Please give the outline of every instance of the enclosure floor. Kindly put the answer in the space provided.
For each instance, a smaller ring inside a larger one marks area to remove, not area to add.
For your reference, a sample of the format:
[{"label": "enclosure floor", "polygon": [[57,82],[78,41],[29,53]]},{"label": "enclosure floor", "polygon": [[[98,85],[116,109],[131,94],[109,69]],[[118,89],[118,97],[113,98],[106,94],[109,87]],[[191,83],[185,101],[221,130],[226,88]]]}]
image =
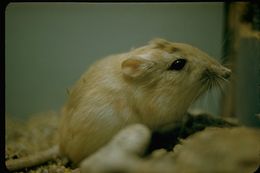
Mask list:
[{"label": "enclosure floor", "polygon": [[[192,162],[197,163],[201,162],[204,165],[211,165],[212,166],[211,170],[215,170],[215,160],[216,156],[214,154],[220,154],[213,152],[216,150],[222,151],[221,158],[230,158],[230,160],[226,160],[225,162],[229,167],[236,168],[232,173],[236,173],[238,169],[242,170],[242,168],[246,170],[251,165],[242,165],[242,167],[237,167],[237,162],[232,162],[241,159],[247,161],[244,163],[251,163],[259,162],[253,156],[258,152],[257,148],[242,142],[246,140],[255,143],[255,141],[259,141],[259,135],[254,134],[260,134],[259,128],[248,132],[237,127],[237,131],[246,132],[239,135],[239,138],[234,135],[231,129],[232,125],[224,120],[201,114],[200,116],[190,116],[185,123],[179,125],[175,130],[171,130],[169,134],[158,134],[154,133],[150,143],[150,152],[147,157],[143,159],[143,170],[151,171],[155,167],[171,162],[172,163],[167,165],[170,167],[178,165],[182,165],[185,161],[181,160],[180,163],[172,157],[172,154],[176,153],[176,146],[180,146],[177,148],[183,148],[177,155],[184,151],[186,159],[188,155],[193,156],[196,152],[199,153]],[[53,111],[34,115],[23,121],[15,119],[10,116],[6,116],[5,153],[5,160],[11,160],[34,154],[40,151],[43,151],[57,144],[57,132],[59,119],[59,115]],[[44,164],[18,171],[20,173],[72,173],[73,169],[70,162],[66,159],[61,157],[58,157]],[[224,138],[225,134],[219,136],[223,138],[216,138],[204,129],[209,126],[220,127],[230,127],[230,134]],[[214,151],[209,155],[205,152],[209,142],[205,143],[200,143],[200,138],[194,139],[192,137],[200,131],[210,138]],[[228,152],[223,152],[221,146],[235,146],[235,148],[229,148]],[[189,149],[189,145],[185,145],[186,141],[193,141],[192,150],[186,150],[184,149]],[[246,157],[238,155],[238,152],[245,151]],[[154,173],[158,173],[165,169],[165,165],[157,171],[152,172]],[[189,166],[183,166],[181,170],[185,169],[189,170]],[[204,171],[192,171],[188,173],[203,172]],[[254,158],[249,162],[247,162],[248,158]],[[132,173],[141,173],[139,171]],[[201,170],[202,166],[197,169]],[[146,168],[147,162],[149,166]],[[197,151],[195,152],[196,148],[197,145]],[[185,153],[186,151],[190,153]]]},{"label": "enclosure floor", "polygon": [[[39,151],[42,151],[49,148],[57,143],[57,135],[56,131],[58,126],[59,116],[56,112],[50,110],[50,112],[34,115],[29,118],[25,120],[21,120],[15,119],[9,116],[6,116],[5,152],[5,160],[10,160],[19,158],[33,154]],[[73,171],[68,165],[68,161],[63,158],[56,158],[42,165],[31,168],[27,168],[21,171],[17,171],[20,173],[69,173]]]}]

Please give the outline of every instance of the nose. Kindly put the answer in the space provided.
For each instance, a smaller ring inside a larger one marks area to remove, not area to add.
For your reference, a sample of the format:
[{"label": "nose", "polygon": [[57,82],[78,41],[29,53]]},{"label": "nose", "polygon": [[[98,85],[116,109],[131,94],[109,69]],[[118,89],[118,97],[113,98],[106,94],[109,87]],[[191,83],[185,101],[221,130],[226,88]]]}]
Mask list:
[{"label": "nose", "polygon": [[227,68],[224,67],[222,70],[222,77],[226,79],[229,79],[231,75],[231,70]]}]

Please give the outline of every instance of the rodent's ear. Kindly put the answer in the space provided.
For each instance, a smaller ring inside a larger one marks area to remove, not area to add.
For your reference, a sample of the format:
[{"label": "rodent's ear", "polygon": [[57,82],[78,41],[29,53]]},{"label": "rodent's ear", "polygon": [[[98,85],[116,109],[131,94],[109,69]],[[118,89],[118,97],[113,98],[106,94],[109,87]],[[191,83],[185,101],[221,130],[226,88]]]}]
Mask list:
[{"label": "rodent's ear", "polygon": [[139,58],[131,58],[124,60],[121,65],[122,73],[130,77],[135,78],[141,76],[147,72],[153,65],[153,61],[152,63],[151,61]]}]

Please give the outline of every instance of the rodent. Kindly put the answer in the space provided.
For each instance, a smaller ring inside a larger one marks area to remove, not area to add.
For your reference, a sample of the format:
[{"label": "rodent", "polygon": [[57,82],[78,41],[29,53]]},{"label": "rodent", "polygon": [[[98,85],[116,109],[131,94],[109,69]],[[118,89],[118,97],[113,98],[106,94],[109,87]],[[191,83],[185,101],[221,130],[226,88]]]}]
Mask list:
[{"label": "rodent", "polygon": [[192,102],[198,98],[203,93],[210,88],[229,78],[231,71],[227,68],[223,66],[204,52],[199,49],[187,44],[181,43],[175,43],[162,39],[154,39],[144,46],[125,53],[109,56],[96,62],[85,72],[69,92],[69,97],[62,110],[62,114],[59,131],[59,150],[55,150],[56,153],[64,155],[70,159],[74,163],[80,163],[83,159],[96,151],[105,144],[121,129],[130,124],[139,123],[144,124],[153,131],[178,121],[183,117]]}]

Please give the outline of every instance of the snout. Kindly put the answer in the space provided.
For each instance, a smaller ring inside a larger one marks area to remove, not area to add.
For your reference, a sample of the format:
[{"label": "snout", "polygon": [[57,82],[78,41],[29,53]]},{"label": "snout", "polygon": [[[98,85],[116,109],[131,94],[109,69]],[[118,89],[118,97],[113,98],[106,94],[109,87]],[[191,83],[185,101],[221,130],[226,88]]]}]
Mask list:
[{"label": "snout", "polygon": [[224,79],[229,79],[231,75],[231,70],[229,68],[222,66],[224,65],[217,64],[213,64],[215,65],[211,65],[210,71],[213,71],[211,72],[216,74],[215,75],[220,77]]},{"label": "snout", "polygon": [[231,75],[232,71],[231,73],[231,70],[225,67],[222,67],[221,72],[221,76],[225,79],[229,79]]}]

